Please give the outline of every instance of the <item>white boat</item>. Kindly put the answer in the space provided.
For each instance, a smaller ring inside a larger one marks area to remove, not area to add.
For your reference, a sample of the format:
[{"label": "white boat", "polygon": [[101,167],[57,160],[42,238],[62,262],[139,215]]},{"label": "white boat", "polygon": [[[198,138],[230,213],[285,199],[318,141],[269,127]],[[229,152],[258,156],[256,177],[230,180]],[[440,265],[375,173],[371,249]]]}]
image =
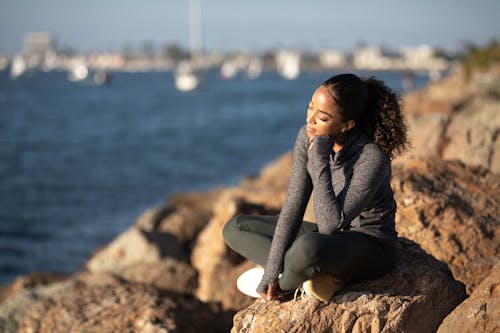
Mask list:
[{"label": "white boat", "polygon": [[221,78],[226,80],[235,78],[241,73],[249,79],[254,79],[258,78],[261,74],[263,69],[263,65],[261,59],[257,57],[253,56],[245,55],[240,55],[227,60],[222,63],[219,74]]},{"label": "white boat", "polygon": [[276,54],[276,60],[277,70],[280,75],[286,79],[291,80],[295,79],[299,76],[300,72],[300,62],[301,58],[299,54],[295,52],[289,51],[281,51]]},{"label": "white boat", "polygon": [[178,90],[185,92],[194,90],[198,87],[201,80],[201,33],[201,0],[191,0],[189,5],[190,9],[189,13],[190,23],[189,25],[190,29],[190,61],[181,62],[177,65],[175,76],[175,84]]},{"label": "white boat", "polygon": [[226,61],[222,64],[220,69],[220,73],[219,73],[221,78],[227,80],[235,78],[238,74],[240,70],[238,66],[235,62],[230,60],[231,61]]},{"label": "white boat", "polygon": [[191,91],[197,88],[200,82],[201,77],[199,72],[194,68],[192,63],[188,61],[180,62],[177,67],[175,77],[175,82],[177,89],[184,92]]},{"label": "white boat", "polygon": [[82,61],[76,61],[69,67],[67,79],[72,82],[77,82],[82,81],[86,79],[89,73],[88,69],[84,62]]},{"label": "white boat", "polygon": [[249,62],[248,66],[247,67],[247,77],[250,79],[257,79],[261,74],[263,70],[263,64],[261,60],[257,58],[252,58]]},{"label": "white boat", "polygon": [[27,66],[23,56],[21,55],[16,55],[13,59],[11,64],[10,73],[10,78],[14,80],[18,78],[27,70]]}]

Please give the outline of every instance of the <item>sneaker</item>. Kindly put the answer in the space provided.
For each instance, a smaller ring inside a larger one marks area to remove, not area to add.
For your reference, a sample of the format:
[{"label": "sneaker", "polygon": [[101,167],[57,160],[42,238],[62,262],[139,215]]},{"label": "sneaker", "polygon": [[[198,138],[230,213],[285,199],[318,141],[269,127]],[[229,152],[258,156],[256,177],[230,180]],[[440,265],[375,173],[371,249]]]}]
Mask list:
[{"label": "sneaker", "polygon": [[239,291],[251,297],[256,298],[260,297],[259,293],[256,290],[263,276],[264,272],[264,268],[260,266],[247,270],[238,277],[236,284]]},{"label": "sneaker", "polygon": [[330,301],[335,292],[336,292],[344,287],[346,283],[346,279],[339,278],[327,273],[319,273],[319,274],[303,283],[303,288],[306,294],[312,296],[321,301],[326,303]]}]

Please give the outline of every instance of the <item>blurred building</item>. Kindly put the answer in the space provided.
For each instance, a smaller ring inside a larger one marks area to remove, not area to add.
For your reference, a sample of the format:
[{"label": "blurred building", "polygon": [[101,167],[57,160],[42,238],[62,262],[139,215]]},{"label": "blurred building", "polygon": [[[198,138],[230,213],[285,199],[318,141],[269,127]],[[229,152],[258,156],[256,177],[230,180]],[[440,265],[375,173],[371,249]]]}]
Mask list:
[{"label": "blurred building", "polygon": [[428,45],[422,45],[414,47],[402,47],[400,50],[403,60],[405,64],[408,69],[417,70],[444,70],[447,66],[447,61],[444,59],[436,56],[434,48]]},{"label": "blurred building", "polygon": [[326,50],[322,52],[321,52],[319,56],[319,62],[322,67],[327,68],[332,68],[345,67],[347,64],[347,59],[345,54],[339,51],[333,50]]},{"label": "blurred building", "polygon": [[393,70],[440,71],[445,70],[448,66],[448,62],[444,59],[436,56],[435,49],[428,45],[421,45],[421,46],[401,48],[398,52],[391,52],[378,47],[363,47],[355,50],[353,56],[353,66],[359,69],[376,70]]},{"label": "blurred building", "polygon": [[56,59],[56,55],[54,39],[51,33],[43,31],[39,31],[35,32],[26,33],[24,40],[24,44],[22,53],[28,68],[40,66],[48,70],[52,69],[55,64]]},{"label": "blurred building", "polygon": [[372,47],[361,47],[356,49],[353,54],[353,63],[354,67],[359,69],[378,70],[390,69],[393,64],[393,60],[383,54],[381,47],[370,46]]}]

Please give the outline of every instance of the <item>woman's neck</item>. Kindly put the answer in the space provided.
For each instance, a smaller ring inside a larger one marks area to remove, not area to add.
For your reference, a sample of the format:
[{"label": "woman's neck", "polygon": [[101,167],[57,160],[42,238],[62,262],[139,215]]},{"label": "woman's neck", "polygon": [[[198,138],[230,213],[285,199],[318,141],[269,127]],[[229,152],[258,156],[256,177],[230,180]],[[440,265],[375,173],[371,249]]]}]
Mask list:
[{"label": "woman's neck", "polygon": [[342,148],[343,146],[343,142],[342,144],[335,142],[332,149],[335,153],[338,153]]},{"label": "woman's neck", "polygon": [[340,135],[334,138],[334,144],[332,150],[336,153],[337,153],[343,148],[347,133],[342,135]]}]

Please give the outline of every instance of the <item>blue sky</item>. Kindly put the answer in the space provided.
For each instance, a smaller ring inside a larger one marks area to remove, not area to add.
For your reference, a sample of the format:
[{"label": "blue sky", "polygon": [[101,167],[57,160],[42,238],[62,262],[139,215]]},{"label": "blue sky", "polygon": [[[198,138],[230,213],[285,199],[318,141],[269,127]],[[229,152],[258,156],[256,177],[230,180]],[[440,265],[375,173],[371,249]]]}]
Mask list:
[{"label": "blue sky", "polygon": [[[203,43],[206,50],[233,50],[240,49],[261,50],[279,47],[304,47],[313,49],[332,48],[350,50],[360,42],[396,48],[400,46],[426,44],[447,48],[459,48],[466,41],[484,44],[494,37],[500,40],[500,1],[492,0],[465,1],[461,0],[423,0],[337,1],[257,0],[249,1],[227,0],[203,0]],[[158,45],[174,42],[189,46],[188,0],[145,0],[141,1],[117,0],[0,0],[0,52],[21,50],[24,33],[34,30],[47,30],[54,34],[59,45],[72,46],[81,51],[96,50],[120,50],[125,43],[138,48],[146,39]]]}]

